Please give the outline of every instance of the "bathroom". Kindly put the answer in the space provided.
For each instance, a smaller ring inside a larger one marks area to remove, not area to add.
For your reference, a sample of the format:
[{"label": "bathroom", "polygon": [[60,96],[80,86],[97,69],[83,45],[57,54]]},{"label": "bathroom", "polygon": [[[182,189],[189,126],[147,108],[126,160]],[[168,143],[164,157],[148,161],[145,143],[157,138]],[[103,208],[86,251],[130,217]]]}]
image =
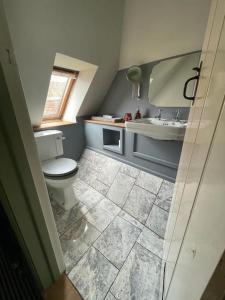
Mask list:
[{"label": "bathroom", "polygon": [[[82,299],[129,300],[157,300],[162,298],[170,281],[165,274],[166,248],[165,238],[170,211],[188,118],[195,96],[201,64],[202,47],[210,6],[210,0],[175,1],[170,2],[146,0],[109,1],[89,1],[87,7],[79,1],[77,9],[71,0],[66,8],[57,0],[55,11],[48,2],[45,9],[39,4],[22,3],[21,9],[17,12],[10,1],[5,4],[20,74],[39,157],[47,188],[56,228],[61,247],[65,273]],[[30,10],[35,10],[36,14],[29,15]],[[32,23],[31,27],[25,26],[27,21]],[[40,26],[40,15],[44,25]],[[44,26],[49,26],[46,32]],[[23,17],[25,22],[20,22]]]}]

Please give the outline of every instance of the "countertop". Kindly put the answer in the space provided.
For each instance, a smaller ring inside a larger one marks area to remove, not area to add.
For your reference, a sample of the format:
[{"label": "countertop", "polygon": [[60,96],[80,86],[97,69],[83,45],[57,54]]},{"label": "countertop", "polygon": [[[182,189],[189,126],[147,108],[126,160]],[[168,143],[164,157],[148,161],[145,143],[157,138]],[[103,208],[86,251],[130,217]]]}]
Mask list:
[{"label": "countertop", "polygon": [[86,123],[90,123],[100,125],[104,125],[116,127],[125,128],[125,123],[120,122],[116,122],[114,123],[105,121],[89,120],[85,120]]}]

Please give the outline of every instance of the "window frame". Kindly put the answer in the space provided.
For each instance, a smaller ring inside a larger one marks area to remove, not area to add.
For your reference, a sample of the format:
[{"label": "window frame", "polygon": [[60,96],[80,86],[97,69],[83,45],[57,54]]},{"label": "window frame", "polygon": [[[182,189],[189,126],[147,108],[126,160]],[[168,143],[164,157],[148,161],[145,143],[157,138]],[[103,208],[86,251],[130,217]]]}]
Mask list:
[{"label": "window frame", "polygon": [[[64,113],[73,89],[77,80],[79,73],[79,71],[72,70],[56,66],[54,66],[52,71],[51,76],[55,71],[57,75],[58,74],[64,74],[71,77],[69,82],[66,88],[66,90],[62,98],[59,111],[58,114],[50,117],[44,117],[44,113],[43,112],[42,123],[44,123],[63,120],[62,119]],[[49,85],[50,87],[50,82]],[[47,97],[46,100],[47,102]],[[46,101],[45,104],[46,106]]]}]

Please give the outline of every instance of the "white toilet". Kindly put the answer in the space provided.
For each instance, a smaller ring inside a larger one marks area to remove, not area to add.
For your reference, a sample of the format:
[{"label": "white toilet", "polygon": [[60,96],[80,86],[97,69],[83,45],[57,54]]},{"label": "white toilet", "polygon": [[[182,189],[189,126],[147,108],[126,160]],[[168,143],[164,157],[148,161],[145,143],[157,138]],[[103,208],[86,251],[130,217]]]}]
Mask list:
[{"label": "white toilet", "polygon": [[72,185],[75,179],[75,176],[78,169],[76,160],[66,158],[58,157],[63,155],[63,145],[62,141],[64,138],[62,132],[57,130],[46,130],[34,133],[35,138],[40,159],[42,166],[42,170],[44,174],[48,189],[50,197],[54,199],[61,206],[66,210],[70,209],[78,202],[75,197]]}]

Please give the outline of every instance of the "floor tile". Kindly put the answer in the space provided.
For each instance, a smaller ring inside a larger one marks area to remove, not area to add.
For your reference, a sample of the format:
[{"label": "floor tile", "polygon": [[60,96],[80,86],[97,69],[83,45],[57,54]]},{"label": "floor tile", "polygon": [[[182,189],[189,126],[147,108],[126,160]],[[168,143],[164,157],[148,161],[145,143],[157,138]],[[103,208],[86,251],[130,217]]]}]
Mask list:
[{"label": "floor tile", "polygon": [[110,186],[113,182],[118,172],[121,165],[121,163],[117,161],[110,158],[107,158],[104,165],[101,170],[102,171],[98,173],[98,177],[97,177],[101,182],[105,183],[105,184]]},{"label": "floor tile", "polygon": [[79,192],[80,192],[80,194],[84,193],[85,192],[89,189],[90,186],[85,182],[78,177],[77,175],[75,178],[75,180],[73,184],[73,188]]},{"label": "floor tile", "polygon": [[116,177],[107,194],[107,197],[111,200],[116,204],[121,207],[123,206],[131,190],[134,183],[135,179],[131,177],[119,172]]},{"label": "floor tile", "polygon": [[145,224],[146,221],[151,209],[156,197],[155,195],[145,190],[138,186],[134,185],[127,199],[123,208],[123,209],[142,223]]},{"label": "floor tile", "polygon": [[116,300],[116,298],[109,292],[106,297],[105,300]]},{"label": "floor tile", "polygon": [[102,172],[104,168],[104,167],[109,159],[111,160],[111,159],[104,155],[96,152],[94,159],[92,160],[93,168],[98,172]]},{"label": "floor tile", "polygon": [[69,274],[70,279],[85,300],[91,300],[95,299],[102,300],[104,299],[111,285],[115,279],[117,275],[118,271],[99,251],[91,247]]},{"label": "floor tile", "polygon": [[104,197],[101,193],[98,192],[87,184],[81,180],[77,179],[74,184],[74,191],[76,199],[80,202],[84,203],[87,207],[91,208],[97,205]]},{"label": "floor tile", "polygon": [[106,210],[107,211],[114,215],[117,215],[121,210],[121,208],[115,204],[110,200],[106,198],[105,198],[99,202],[98,207],[99,207]]},{"label": "floor tile", "polygon": [[141,171],[136,181],[136,184],[141,187],[155,194],[157,194],[159,190],[162,183],[163,179],[160,178],[148,173]]},{"label": "floor tile", "polygon": [[161,186],[155,202],[155,204],[164,209],[165,210],[169,211],[173,194],[174,184],[170,182],[164,180]]},{"label": "floor tile", "polygon": [[112,223],[109,226],[97,240],[94,244],[94,248],[95,247],[108,259],[118,268],[121,268],[127,256],[132,248],[138,237],[141,231],[141,230],[119,217],[116,217]]},{"label": "floor tile", "polygon": [[129,255],[129,256],[120,272],[112,286],[110,290],[115,297],[119,300],[159,300],[160,270],[161,272],[161,260],[137,243]]},{"label": "floor tile", "polygon": [[69,273],[75,265],[81,258],[87,250],[92,244],[99,236],[100,232],[83,218],[74,224],[73,224],[71,228],[62,235],[60,239],[61,244],[64,258],[64,261],[66,265],[66,272]]},{"label": "floor tile", "polygon": [[51,206],[54,214],[58,214],[57,215],[63,212],[63,208],[55,201],[54,200],[50,200]]},{"label": "floor tile", "polygon": [[93,160],[96,154],[96,152],[92,150],[85,148],[85,150],[83,152],[82,157],[83,157],[88,160],[91,161]]},{"label": "floor tile", "polygon": [[95,179],[89,181],[91,186],[96,190],[102,194],[102,195],[106,196],[107,193],[109,189],[109,186],[106,185],[96,178],[93,178]]},{"label": "floor tile", "polygon": [[123,210],[121,210],[121,212],[119,214],[120,218],[121,217],[133,225],[142,230],[144,227],[144,225],[142,224],[133,217],[127,213]]},{"label": "floor tile", "polygon": [[122,163],[120,170],[120,172],[125,174],[131,177],[136,178],[137,178],[140,172],[140,170],[136,168],[126,164]]},{"label": "floor tile", "polygon": [[94,170],[92,165],[89,161],[85,160],[83,167],[82,164],[78,172],[78,174],[79,178],[83,180],[85,182],[90,186],[96,190],[104,195],[108,192],[109,186],[104,183],[98,179],[98,175],[99,173],[95,170]]},{"label": "floor tile", "polygon": [[[105,204],[101,204],[101,201],[98,205],[88,211],[88,212],[85,216],[86,220],[92,224],[100,231],[104,231],[107,226],[111,223],[114,218],[116,214],[113,210],[111,211],[107,210],[104,208],[103,207],[107,205]],[[116,211],[116,208],[113,209]]]},{"label": "floor tile", "polygon": [[156,234],[147,228],[145,227],[139,237],[137,242],[150,251],[154,254],[161,258],[162,258],[163,252],[163,239],[161,238]]},{"label": "floor tile", "polygon": [[63,212],[57,215],[54,215],[56,223],[56,226],[59,234],[62,235],[71,225],[79,220],[86,214],[88,210],[87,206],[81,203],[80,203],[74,207],[70,210],[66,211],[61,211]]},{"label": "floor tile", "polygon": [[153,205],[153,207],[146,222],[146,226],[163,238],[165,234],[166,227],[168,218],[168,212],[167,212],[164,210],[155,205]]},{"label": "floor tile", "polygon": [[79,160],[78,166],[79,166],[78,172],[79,178],[80,176],[83,180],[82,176],[83,178],[86,174],[87,172],[88,174],[89,169],[93,169],[93,171],[95,171],[92,166],[93,166],[92,162],[89,160],[83,157]]},{"label": "floor tile", "polygon": [[80,161],[81,166],[84,167],[89,167],[96,171],[97,172],[101,172],[105,165],[107,160],[108,160],[108,157],[106,156],[93,151],[89,150],[90,152],[94,152],[84,156],[83,155]]}]

